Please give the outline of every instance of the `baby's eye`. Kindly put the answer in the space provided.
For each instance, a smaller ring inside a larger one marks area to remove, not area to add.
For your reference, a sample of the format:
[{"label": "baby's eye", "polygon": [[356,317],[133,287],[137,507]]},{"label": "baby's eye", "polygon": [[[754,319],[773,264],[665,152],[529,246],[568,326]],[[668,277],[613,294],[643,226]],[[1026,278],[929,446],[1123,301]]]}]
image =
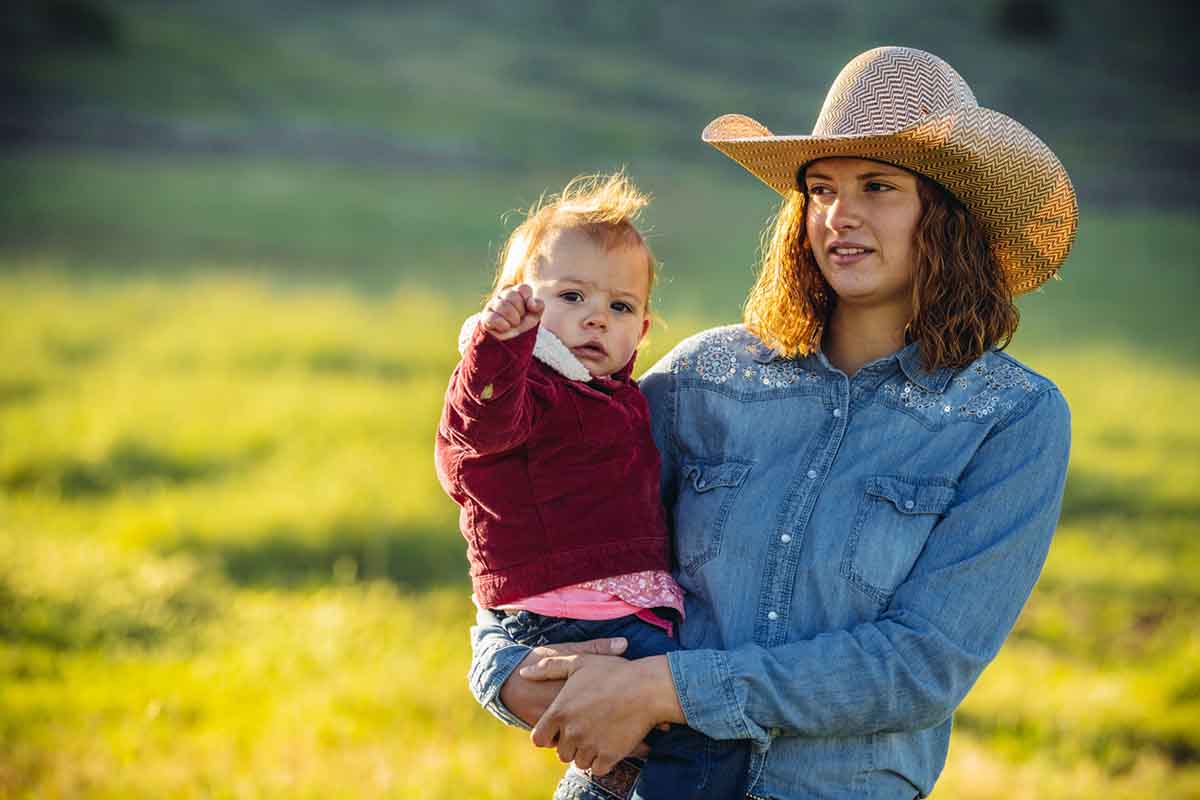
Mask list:
[{"label": "baby's eye", "polygon": [[622,313],[633,313],[633,307],[627,303],[618,301],[613,303],[609,306],[615,311]]},{"label": "baby's eye", "polygon": [[574,303],[581,302],[583,298],[582,293],[573,290],[571,291],[567,291],[560,293],[559,297],[569,303]]}]

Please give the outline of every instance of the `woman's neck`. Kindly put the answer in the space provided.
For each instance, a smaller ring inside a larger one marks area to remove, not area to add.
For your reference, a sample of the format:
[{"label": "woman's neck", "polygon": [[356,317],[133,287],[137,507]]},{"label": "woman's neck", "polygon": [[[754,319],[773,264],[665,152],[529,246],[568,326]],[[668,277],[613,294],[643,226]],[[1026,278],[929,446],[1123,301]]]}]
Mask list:
[{"label": "woman's neck", "polygon": [[895,352],[905,345],[904,329],[908,321],[904,314],[894,312],[889,309],[858,309],[847,304],[838,304],[833,311],[823,336],[822,349],[831,364],[851,377],[865,364]]}]

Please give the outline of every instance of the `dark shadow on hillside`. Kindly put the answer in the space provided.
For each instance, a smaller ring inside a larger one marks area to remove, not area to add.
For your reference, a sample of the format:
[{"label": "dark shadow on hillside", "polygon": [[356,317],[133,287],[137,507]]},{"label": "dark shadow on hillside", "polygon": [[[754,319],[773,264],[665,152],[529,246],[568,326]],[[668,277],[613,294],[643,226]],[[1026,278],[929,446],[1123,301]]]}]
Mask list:
[{"label": "dark shadow on hillside", "polygon": [[42,386],[31,381],[19,380],[0,380],[0,406],[9,405],[18,405],[30,402],[42,394],[44,390]]},{"label": "dark shadow on hillside", "polygon": [[55,491],[67,500],[114,494],[126,488],[143,488],[164,485],[178,486],[203,481],[217,480],[233,471],[251,466],[269,455],[270,446],[253,447],[241,454],[226,458],[185,458],[156,449],[149,445],[133,440],[124,440],[114,445],[104,459],[94,462],[73,459],[55,460],[21,465],[0,478],[0,486],[9,491]]},{"label": "dark shadow on hillside", "polygon": [[1022,747],[1045,752],[1061,748],[1073,752],[1083,749],[1097,762],[1112,770],[1121,770],[1130,767],[1131,754],[1157,752],[1178,767],[1200,762],[1200,742],[1183,732],[1164,732],[1158,735],[1129,724],[1111,723],[1097,729],[1077,730],[1020,718],[1014,715],[1006,718],[960,710],[954,716],[954,728],[967,731],[982,739],[1009,739]]},{"label": "dark shadow on hillside", "polygon": [[[127,574],[116,573],[102,577],[98,585],[82,587],[77,595],[68,597],[35,595],[15,591],[0,574],[0,642],[37,646],[58,651],[72,651],[110,647],[148,649],[188,639],[201,623],[216,614],[213,584],[198,579],[165,587],[147,584]],[[104,602],[97,602],[91,593],[105,592]]]},{"label": "dark shadow on hillside", "polygon": [[263,351],[242,356],[237,361],[237,367],[248,372],[263,373],[272,373],[281,369],[297,365],[316,375],[372,379],[383,381],[399,381],[410,377],[412,368],[398,359],[380,357],[341,347],[330,347],[307,353],[276,351]]},{"label": "dark shadow on hillside", "polygon": [[101,358],[107,354],[111,348],[110,342],[102,339],[74,340],[54,337],[50,337],[45,342],[46,349],[57,361],[66,366],[75,367],[84,366]]},{"label": "dark shadow on hillside", "polygon": [[404,589],[419,591],[441,586],[458,585],[469,591],[465,544],[452,523],[442,526],[413,526],[384,521],[348,521],[336,524],[323,534],[315,535],[282,527],[242,539],[211,540],[192,536],[176,542],[170,549],[213,560],[231,581],[241,586],[299,588],[361,580],[387,580]]},{"label": "dark shadow on hillside", "polygon": [[1200,521],[1200,501],[1191,498],[1166,501],[1155,498],[1154,488],[1149,480],[1118,480],[1092,472],[1071,468],[1066,485],[1062,516],[1062,523],[1078,523],[1090,519],[1109,516],[1123,516],[1148,521],[1172,521],[1187,520]]}]

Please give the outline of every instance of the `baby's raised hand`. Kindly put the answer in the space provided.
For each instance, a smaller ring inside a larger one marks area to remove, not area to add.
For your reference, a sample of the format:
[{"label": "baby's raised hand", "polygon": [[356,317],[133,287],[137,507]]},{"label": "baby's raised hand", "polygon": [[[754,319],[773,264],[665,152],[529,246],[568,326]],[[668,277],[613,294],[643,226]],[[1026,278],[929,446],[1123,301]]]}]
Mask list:
[{"label": "baby's raised hand", "polygon": [[526,284],[521,284],[502,291],[490,300],[483,310],[481,320],[483,327],[495,338],[502,341],[513,338],[535,327],[540,321],[545,303],[534,297],[532,288]]}]

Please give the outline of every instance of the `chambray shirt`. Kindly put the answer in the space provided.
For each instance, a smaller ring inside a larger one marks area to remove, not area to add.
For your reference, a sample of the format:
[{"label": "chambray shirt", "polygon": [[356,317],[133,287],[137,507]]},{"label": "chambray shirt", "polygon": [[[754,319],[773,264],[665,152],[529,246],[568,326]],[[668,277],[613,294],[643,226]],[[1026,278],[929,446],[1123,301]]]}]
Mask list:
[{"label": "chambray shirt", "polygon": [[[687,620],[679,630],[684,649],[667,657],[688,725],[715,739],[751,739],[750,794],[766,798],[859,797],[908,798],[929,793],[945,763],[953,712],[1008,635],[1042,568],[1062,502],[1071,427],[1065,399],[1052,383],[1005,354],[992,350],[964,369],[923,370],[915,344],[865,366],[849,379],[819,352],[794,360],[780,357],[739,325],[706,331],[681,343],[642,378],[663,463],[662,490],[674,534],[675,575],[686,591]],[[472,631],[475,654],[469,683],[480,702],[509,723],[520,724],[497,699],[501,684],[529,651],[507,639],[484,610]]]}]

